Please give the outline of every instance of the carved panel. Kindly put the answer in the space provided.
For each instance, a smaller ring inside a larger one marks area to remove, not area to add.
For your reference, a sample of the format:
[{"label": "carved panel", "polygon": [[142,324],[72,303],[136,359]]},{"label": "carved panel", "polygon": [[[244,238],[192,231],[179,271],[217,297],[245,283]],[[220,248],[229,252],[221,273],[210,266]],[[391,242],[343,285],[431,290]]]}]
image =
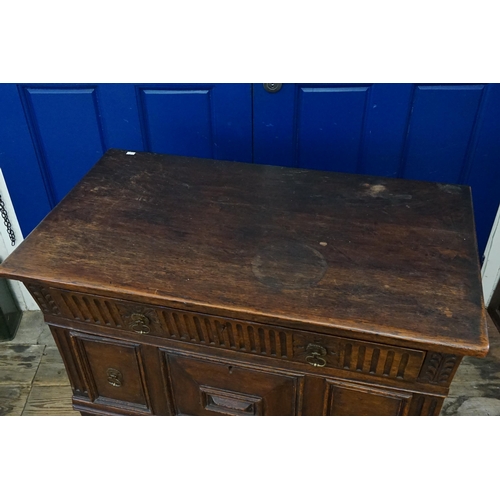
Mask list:
[{"label": "carved panel", "polygon": [[194,356],[186,356],[179,352],[161,349],[166,397],[171,403],[174,415],[262,415],[289,416],[302,414],[302,406],[304,377],[293,373],[281,370],[271,370],[260,367],[250,368],[236,363],[222,362],[209,358]]},{"label": "carved panel", "polygon": [[439,415],[442,406],[445,398],[443,397],[427,395],[419,394],[415,394],[412,400],[410,411],[410,415],[415,416],[435,416]]},{"label": "carved panel", "polygon": [[447,385],[449,384],[462,358],[455,355],[444,354],[433,352],[429,352],[426,357],[419,379],[421,381],[441,385]]},{"label": "carved panel", "polygon": [[48,289],[38,285],[30,284],[26,284],[29,291],[43,312],[48,314],[59,315],[61,314],[59,309],[48,290]]},{"label": "carved panel", "polygon": [[127,407],[147,413],[151,413],[151,406],[147,389],[143,365],[138,344],[106,339],[72,331],[70,333],[75,350],[78,354],[77,361],[85,377],[89,395],[92,402],[109,406]]}]

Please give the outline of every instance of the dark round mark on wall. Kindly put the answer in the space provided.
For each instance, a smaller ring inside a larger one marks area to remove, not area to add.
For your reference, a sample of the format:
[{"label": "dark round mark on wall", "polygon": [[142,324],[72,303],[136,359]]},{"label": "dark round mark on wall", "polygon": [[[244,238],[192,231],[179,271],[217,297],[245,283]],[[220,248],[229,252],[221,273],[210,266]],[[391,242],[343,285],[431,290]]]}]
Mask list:
[{"label": "dark round mark on wall", "polygon": [[279,289],[299,289],[313,286],[319,282],[323,277],[327,268],[327,264],[321,253],[315,249],[307,245],[294,242],[279,242],[265,247],[256,255],[252,261],[252,269],[255,276],[261,283],[272,288]]}]

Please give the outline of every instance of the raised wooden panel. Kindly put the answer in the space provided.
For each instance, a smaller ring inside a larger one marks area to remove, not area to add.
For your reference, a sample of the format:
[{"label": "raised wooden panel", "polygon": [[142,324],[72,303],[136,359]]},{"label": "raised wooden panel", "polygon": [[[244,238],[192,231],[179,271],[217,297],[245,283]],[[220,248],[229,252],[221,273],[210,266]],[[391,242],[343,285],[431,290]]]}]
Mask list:
[{"label": "raised wooden panel", "polygon": [[409,406],[412,396],[411,394],[358,384],[332,380],[326,380],[327,388],[325,392],[324,407],[324,415],[335,416],[392,416],[407,415],[409,411]]},{"label": "raised wooden panel", "polygon": [[303,87],[299,89],[297,109],[297,142],[296,149],[298,157],[295,164],[301,168],[306,168],[347,172],[356,172],[359,167],[363,133],[365,112],[370,88],[366,86],[352,87]]},{"label": "raised wooden panel", "polygon": [[96,86],[56,86],[20,86],[21,93],[26,117],[34,143],[40,167],[44,176],[46,189],[53,205],[60,201],[94,164],[102,155],[106,149],[102,127],[100,122]]},{"label": "raised wooden panel", "polygon": [[175,413],[185,415],[241,415],[256,416],[261,415],[288,416],[301,414],[303,383],[303,377],[289,373],[250,368],[226,362],[184,356],[180,353],[161,350],[164,361],[165,392],[171,398]]},{"label": "raised wooden panel", "polygon": [[466,166],[469,148],[474,139],[476,120],[484,89],[484,85],[421,85],[416,87],[412,107],[406,146],[404,176],[405,178],[439,182],[456,183],[463,182],[463,172]]},{"label": "raised wooden panel", "polygon": [[139,410],[146,413],[150,412],[149,398],[145,380],[143,365],[138,344],[133,344],[125,342],[95,337],[78,332],[70,332],[76,350],[79,355],[79,362],[86,379],[90,398],[97,403],[112,406],[128,406],[133,410]]}]

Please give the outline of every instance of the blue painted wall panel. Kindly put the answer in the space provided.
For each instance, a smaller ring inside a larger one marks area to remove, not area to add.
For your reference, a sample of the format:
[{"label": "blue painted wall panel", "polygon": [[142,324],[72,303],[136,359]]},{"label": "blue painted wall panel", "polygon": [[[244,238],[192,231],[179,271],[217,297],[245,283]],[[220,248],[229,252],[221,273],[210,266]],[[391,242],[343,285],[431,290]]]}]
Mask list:
[{"label": "blue painted wall panel", "polygon": [[139,114],[141,121],[144,146],[146,150],[161,153],[240,161],[252,161],[252,122],[251,85],[212,84],[200,85],[164,84],[166,85],[137,85]]},{"label": "blue painted wall panel", "polygon": [[398,176],[402,166],[402,157],[404,142],[407,132],[411,99],[413,91],[413,84],[405,84],[391,85],[385,84],[374,84],[371,88],[369,101],[366,115],[365,134],[363,142],[363,155],[361,163],[360,173],[392,177]]},{"label": "blue painted wall panel", "polygon": [[140,108],[143,124],[143,133],[146,139],[146,147],[148,151],[170,154],[209,158],[213,158],[213,126],[211,104],[211,96],[212,88],[202,88],[181,90],[175,89],[157,89],[139,88]]},{"label": "blue painted wall panel", "polygon": [[471,186],[473,199],[478,245],[480,252],[484,251],[500,201],[500,84],[489,85],[485,92],[484,99],[477,126],[476,139],[472,145],[469,164],[463,183]]},{"label": "blue painted wall panel", "polygon": [[0,89],[0,168],[2,169],[23,235],[27,236],[50,210],[51,206],[45,187],[43,177],[39,167],[35,150],[26,121],[20,97],[17,86],[13,84],[1,84]]},{"label": "blue painted wall panel", "polygon": [[448,86],[418,86],[415,91],[409,127],[404,168],[404,177],[412,179],[451,183],[458,183],[461,178],[461,172],[465,165],[468,148],[471,140],[484,86],[480,85],[452,85]]},{"label": "blue painted wall panel", "polygon": [[263,84],[254,84],[253,89],[253,159],[254,163],[294,167],[296,158],[294,145],[296,136],[294,126],[296,91],[295,84],[284,84],[281,90],[277,93],[272,94],[264,90]]},{"label": "blue painted wall panel", "polygon": [[296,146],[297,156],[296,165],[302,168],[308,168],[320,170],[331,170],[355,173],[359,167],[365,112],[369,90],[368,86],[352,87],[300,87],[297,110],[297,142]]},{"label": "blue painted wall panel", "polygon": [[61,87],[63,88],[27,86],[20,88],[24,95],[25,113],[37,151],[39,163],[45,177],[48,195],[53,204],[59,202],[85,174],[106,150],[98,114],[95,87]]},{"label": "blue painted wall panel", "polygon": [[145,151],[146,149],[143,139],[136,98],[136,87],[132,84],[101,84],[98,87],[97,99],[98,97],[98,105],[101,116],[106,146],[109,148],[124,149],[135,151]]}]

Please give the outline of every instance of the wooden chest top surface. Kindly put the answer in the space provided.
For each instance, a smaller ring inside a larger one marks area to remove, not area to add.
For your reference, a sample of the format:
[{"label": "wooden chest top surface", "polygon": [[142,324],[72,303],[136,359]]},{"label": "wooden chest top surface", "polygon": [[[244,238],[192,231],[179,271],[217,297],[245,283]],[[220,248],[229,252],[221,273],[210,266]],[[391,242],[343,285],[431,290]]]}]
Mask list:
[{"label": "wooden chest top surface", "polygon": [[452,347],[464,354],[485,355],[488,345],[470,193],[469,187],[385,178],[144,153],[129,154],[111,149],[0,267],[2,276],[22,280],[37,280],[68,288],[89,290],[106,295],[141,298],[155,303],[280,324],[303,325],[324,330],[333,327],[372,333],[375,339],[410,340]]}]

